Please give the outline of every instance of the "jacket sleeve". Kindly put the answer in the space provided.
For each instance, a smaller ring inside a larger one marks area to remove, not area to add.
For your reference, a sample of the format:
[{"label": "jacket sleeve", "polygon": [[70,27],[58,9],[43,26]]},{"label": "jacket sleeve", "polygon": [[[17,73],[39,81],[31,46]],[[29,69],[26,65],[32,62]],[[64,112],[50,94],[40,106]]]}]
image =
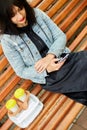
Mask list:
[{"label": "jacket sleeve", "polygon": [[1,39],[1,44],[5,55],[13,69],[18,76],[25,79],[28,79],[32,80],[32,78],[38,78],[36,79],[40,78],[39,79],[46,76],[46,71],[45,71],[41,73],[37,73],[34,67],[34,65],[28,66],[26,66],[23,60],[21,55],[20,54],[15,48],[15,47],[10,44],[8,40],[7,42],[4,38],[2,41]]},{"label": "jacket sleeve", "polygon": [[41,15],[41,17],[44,21],[49,29],[50,29],[53,39],[53,41],[54,41],[49,50],[48,53],[52,53],[56,55],[57,57],[60,56],[65,49],[66,45],[66,40],[67,42],[66,37],[66,36],[58,26],[51,20],[49,16],[39,9],[37,9],[37,11],[39,15],[40,17]]}]

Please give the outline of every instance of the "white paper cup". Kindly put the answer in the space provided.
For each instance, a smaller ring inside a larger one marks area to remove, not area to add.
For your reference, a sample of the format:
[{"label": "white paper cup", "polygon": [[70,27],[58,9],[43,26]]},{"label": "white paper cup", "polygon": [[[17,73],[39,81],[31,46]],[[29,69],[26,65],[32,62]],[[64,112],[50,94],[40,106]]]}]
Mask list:
[{"label": "white paper cup", "polygon": [[19,99],[20,101],[24,102],[25,98],[26,98],[26,94],[24,89],[20,88],[18,88],[15,92],[14,94],[15,98]]},{"label": "white paper cup", "polygon": [[25,94],[18,99],[23,102],[24,102],[26,98],[26,94],[24,93]]},{"label": "white paper cup", "polygon": [[6,103],[6,108],[11,111],[14,112],[16,112],[18,109],[19,108],[17,104],[15,99],[9,99]]}]

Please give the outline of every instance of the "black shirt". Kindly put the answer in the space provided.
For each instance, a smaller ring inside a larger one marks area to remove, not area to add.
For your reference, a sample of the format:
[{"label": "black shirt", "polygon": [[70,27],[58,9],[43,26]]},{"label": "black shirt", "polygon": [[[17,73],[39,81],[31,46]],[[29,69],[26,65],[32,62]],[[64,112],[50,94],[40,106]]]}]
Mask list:
[{"label": "black shirt", "polygon": [[26,33],[31,40],[35,45],[39,51],[42,57],[44,57],[46,54],[48,50],[48,48],[44,41],[34,32],[32,28],[30,28],[27,24],[27,26],[19,28],[18,29],[19,32],[22,33]]}]

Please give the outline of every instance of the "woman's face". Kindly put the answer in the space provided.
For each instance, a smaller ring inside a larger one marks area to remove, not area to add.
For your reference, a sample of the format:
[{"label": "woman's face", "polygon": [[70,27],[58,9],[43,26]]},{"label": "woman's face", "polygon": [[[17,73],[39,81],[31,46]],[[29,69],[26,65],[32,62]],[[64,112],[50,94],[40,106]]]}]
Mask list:
[{"label": "woman's face", "polygon": [[13,6],[13,10],[14,14],[11,19],[12,22],[18,26],[16,27],[23,27],[27,25],[26,14],[26,12],[24,8],[20,8],[16,6]]}]

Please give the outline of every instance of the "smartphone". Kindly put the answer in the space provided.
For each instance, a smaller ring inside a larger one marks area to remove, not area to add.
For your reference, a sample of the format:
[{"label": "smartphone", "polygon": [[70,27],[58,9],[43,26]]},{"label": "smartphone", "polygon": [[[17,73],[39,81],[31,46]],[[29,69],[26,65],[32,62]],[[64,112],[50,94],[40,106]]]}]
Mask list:
[{"label": "smartphone", "polygon": [[68,58],[69,54],[67,54],[63,57],[59,58],[57,63],[61,62]]}]

